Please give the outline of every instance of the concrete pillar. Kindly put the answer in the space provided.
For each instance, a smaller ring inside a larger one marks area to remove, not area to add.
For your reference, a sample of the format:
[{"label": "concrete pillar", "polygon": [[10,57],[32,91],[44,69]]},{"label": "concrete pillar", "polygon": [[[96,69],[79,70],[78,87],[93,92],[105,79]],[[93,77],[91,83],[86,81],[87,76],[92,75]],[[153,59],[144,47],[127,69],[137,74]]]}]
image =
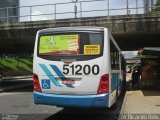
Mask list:
[{"label": "concrete pillar", "polygon": [[149,11],[149,0],[144,0],[144,14],[147,14]]},{"label": "concrete pillar", "polygon": [[153,9],[154,1],[155,0],[151,0],[151,11]]}]

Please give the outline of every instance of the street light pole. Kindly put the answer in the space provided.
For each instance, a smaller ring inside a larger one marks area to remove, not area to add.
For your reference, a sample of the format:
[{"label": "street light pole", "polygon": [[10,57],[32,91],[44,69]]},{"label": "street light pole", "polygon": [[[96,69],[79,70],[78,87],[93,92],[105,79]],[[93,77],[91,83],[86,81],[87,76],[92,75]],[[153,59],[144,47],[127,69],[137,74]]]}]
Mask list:
[{"label": "street light pole", "polygon": [[77,17],[77,5],[76,5],[78,1],[78,0],[73,1],[75,0],[73,0],[71,1],[75,3],[74,7],[75,17],[76,19]]}]

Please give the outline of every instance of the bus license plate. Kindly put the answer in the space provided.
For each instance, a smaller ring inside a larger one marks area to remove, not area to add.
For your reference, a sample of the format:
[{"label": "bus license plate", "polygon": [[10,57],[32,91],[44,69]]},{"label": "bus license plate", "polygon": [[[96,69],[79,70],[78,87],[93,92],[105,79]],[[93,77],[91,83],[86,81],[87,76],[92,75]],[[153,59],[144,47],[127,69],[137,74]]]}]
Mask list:
[{"label": "bus license plate", "polygon": [[63,79],[62,84],[75,84],[75,80],[64,80]]}]

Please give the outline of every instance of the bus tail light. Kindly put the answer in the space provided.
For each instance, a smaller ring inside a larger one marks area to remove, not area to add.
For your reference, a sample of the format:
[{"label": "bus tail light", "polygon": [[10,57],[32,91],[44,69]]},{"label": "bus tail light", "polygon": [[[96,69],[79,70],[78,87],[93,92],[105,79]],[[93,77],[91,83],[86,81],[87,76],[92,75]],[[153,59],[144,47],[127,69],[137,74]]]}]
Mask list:
[{"label": "bus tail light", "polygon": [[100,79],[99,87],[97,93],[97,94],[101,94],[109,92],[109,74],[103,74],[105,75],[101,76],[101,81]]},{"label": "bus tail light", "polygon": [[34,74],[33,75],[33,81],[34,79],[33,83],[34,91],[41,92],[42,92],[39,81],[38,75]]}]

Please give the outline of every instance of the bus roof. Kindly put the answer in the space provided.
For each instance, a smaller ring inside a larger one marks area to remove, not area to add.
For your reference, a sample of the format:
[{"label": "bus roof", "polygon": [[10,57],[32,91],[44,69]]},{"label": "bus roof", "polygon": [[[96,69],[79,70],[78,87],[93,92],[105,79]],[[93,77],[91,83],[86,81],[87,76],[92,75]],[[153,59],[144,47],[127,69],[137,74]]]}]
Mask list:
[{"label": "bus roof", "polygon": [[85,26],[77,26],[75,27],[65,27],[51,28],[39,30],[39,33],[44,33],[53,32],[56,31],[54,32],[68,31],[76,31],[74,30],[79,31],[104,31],[104,27],[99,27]]}]

